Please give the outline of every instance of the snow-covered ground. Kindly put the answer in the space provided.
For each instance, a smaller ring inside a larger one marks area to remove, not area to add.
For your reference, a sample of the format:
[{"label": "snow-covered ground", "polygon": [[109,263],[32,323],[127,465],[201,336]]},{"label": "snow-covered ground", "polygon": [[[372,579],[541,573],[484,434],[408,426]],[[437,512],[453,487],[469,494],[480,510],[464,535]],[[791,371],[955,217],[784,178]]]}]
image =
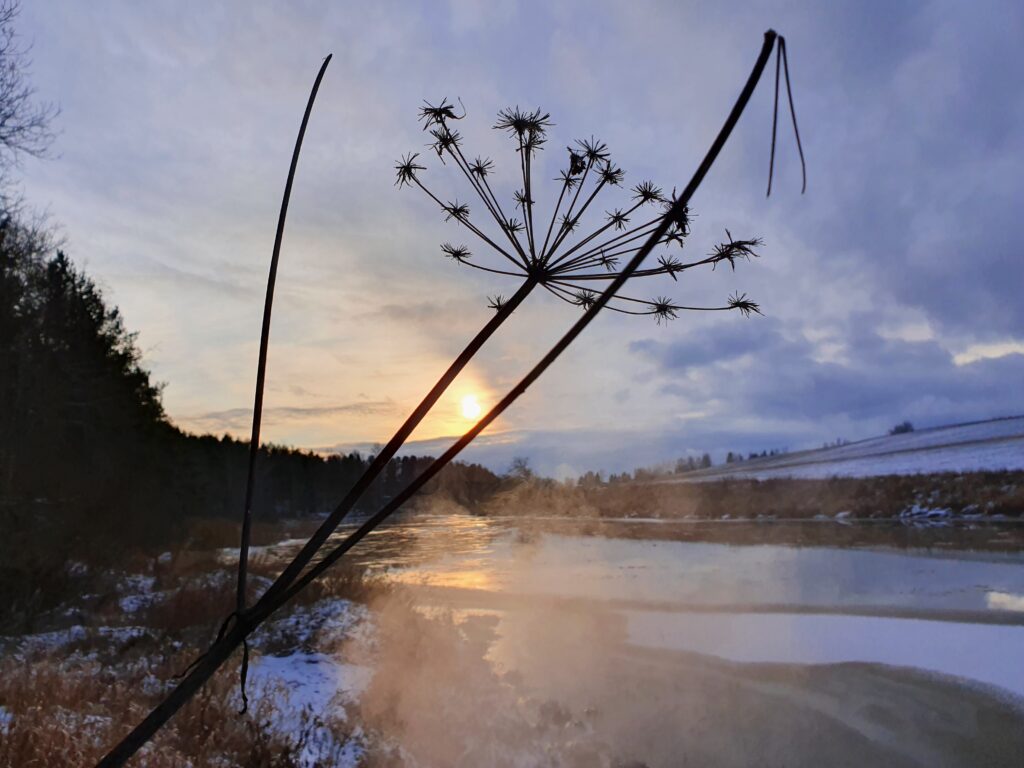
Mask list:
[{"label": "snow-covered ground", "polygon": [[[366,607],[341,598],[327,597],[311,604],[298,606],[258,630],[251,639],[252,658],[247,689],[250,701],[271,700],[273,716],[267,723],[273,731],[287,739],[302,742],[297,764],[304,768],[329,765],[333,768],[354,768],[361,761],[366,743],[358,723],[347,728],[347,709],[355,703],[373,675],[371,668],[346,662],[342,650],[348,640],[373,635],[372,619]],[[153,576],[134,574],[113,575],[120,616],[110,616],[113,626],[73,624],[61,629],[20,635],[0,636],[0,657],[31,663],[58,658],[71,671],[98,661],[103,665],[136,647],[141,639],[156,644],[166,641],[165,632],[158,627],[119,623],[146,619],[145,610],[167,600],[174,592],[155,589]],[[150,675],[142,682],[147,694],[160,695],[168,684]],[[18,717],[0,705],[0,736],[6,733]],[[231,576],[217,570],[199,577],[202,582],[212,586]],[[169,649],[186,650],[180,640],[167,642],[162,653]]]},{"label": "snow-covered ground", "polygon": [[335,731],[323,721],[324,714],[332,713],[335,717],[344,716],[344,705],[353,703],[369,681],[371,672],[367,668],[340,662],[335,656],[316,652],[295,651],[284,655],[263,655],[256,658],[251,668],[249,677],[254,691],[264,690],[275,696],[276,711],[272,726],[282,734],[296,734],[307,728],[309,734],[300,757],[300,765],[310,768],[321,765],[328,756],[337,768],[353,768],[358,764],[362,752],[357,730],[352,737],[341,741]]},{"label": "snow-covered ground", "polygon": [[1024,416],[995,420],[927,429],[896,435],[888,435],[828,448],[790,453],[750,460],[685,474],[668,482],[690,482],[736,477],[758,479],[781,477],[814,478],[866,476],[990,470],[1024,470]]}]

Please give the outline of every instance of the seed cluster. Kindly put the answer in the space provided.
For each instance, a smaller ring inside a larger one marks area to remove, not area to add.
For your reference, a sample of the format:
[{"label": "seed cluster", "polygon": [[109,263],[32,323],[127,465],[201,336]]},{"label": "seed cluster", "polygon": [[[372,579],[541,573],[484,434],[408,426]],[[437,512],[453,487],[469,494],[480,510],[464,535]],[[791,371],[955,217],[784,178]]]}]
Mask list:
[{"label": "seed cluster", "polygon": [[[531,278],[560,300],[587,309],[593,304],[600,287],[619,276],[619,260],[632,256],[642,247],[674,205],[676,193],[668,194],[649,180],[633,186],[629,204],[605,211],[601,223],[585,233],[581,228],[582,219],[603,191],[623,187],[625,172],[612,162],[607,145],[591,136],[566,147],[567,163],[556,179],[560,194],[546,226],[537,217],[533,192],[533,166],[536,155],[547,144],[550,114],[513,107],[501,110],[493,128],[507,133],[516,145],[522,185],[513,192],[512,208],[506,212],[490,184],[495,165],[490,158],[476,157],[470,160],[463,150],[464,138],[451,124],[466,117],[445,99],[436,106],[427,102],[419,111],[424,130],[433,138],[429,146],[443,164],[454,163],[487,213],[474,219],[467,203],[434,194],[420,178],[427,169],[416,152],[405,155],[395,166],[397,187],[416,186],[437,204],[448,221],[455,221],[505,261],[494,266],[479,262],[466,244],[441,243],[441,253],[456,263],[495,274]],[[636,270],[629,279],[668,275],[675,282],[685,270],[726,262],[734,270],[737,261],[757,257],[761,239],[734,239],[726,229],[726,240],[714,246],[709,255],[689,260],[681,256],[690,232],[691,216],[688,208],[680,210],[656,245],[669,249],[657,258],[657,266]],[[607,308],[625,314],[654,316],[659,324],[675,318],[683,310],[715,311],[735,309],[745,315],[761,312],[757,304],[738,292],[722,306],[685,306],[663,296],[647,299],[618,294],[609,301]],[[488,299],[491,307],[500,310],[504,299],[499,295]]]}]

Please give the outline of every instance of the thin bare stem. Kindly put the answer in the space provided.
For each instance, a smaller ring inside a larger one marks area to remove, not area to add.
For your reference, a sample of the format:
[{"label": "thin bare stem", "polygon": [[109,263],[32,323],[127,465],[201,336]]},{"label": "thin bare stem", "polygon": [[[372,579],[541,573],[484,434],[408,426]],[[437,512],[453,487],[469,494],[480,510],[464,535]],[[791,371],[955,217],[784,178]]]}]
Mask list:
[{"label": "thin bare stem", "polygon": [[[579,210],[574,216],[572,222],[574,224],[578,223],[590,204],[605,185],[606,181],[602,178],[592,191]],[[557,249],[573,230],[566,225],[551,247],[551,252],[554,253]]]},{"label": "thin bare stem", "polygon": [[236,609],[241,612],[246,606],[247,569],[251,535],[252,507],[254,489],[255,467],[259,449],[262,413],[273,300],[278,266],[290,197],[303,140],[317,93],[332,55],[328,54],[322,63],[311,90],[294,147],[280,209],[267,284],[256,380],[255,397],[249,451],[248,468],[238,567],[236,598]]},{"label": "thin bare stem", "polygon": [[566,191],[568,189],[570,177],[567,172],[562,186],[556,205],[553,211],[551,219],[540,254],[540,259],[542,263],[546,263],[549,257],[548,250],[548,245],[555,221]]},{"label": "thin bare stem", "polygon": [[[517,266],[524,266],[514,257],[505,250],[499,246],[490,238],[464,217],[456,217],[457,221],[465,226],[482,240],[492,247],[495,251],[503,256]],[[441,209],[448,212],[450,207],[443,202],[425,187],[415,176],[411,181],[414,183],[438,204]]]},{"label": "thin bare stem", "polygon": [[[610,220],[604,225],[603,225],[571,248],[561,254],[558,261],[560,262],[565,259],[580,248],[592,241],[614,225],[614,221]],[[644,203],[638,202],[623,213],[628,216],[640,207]]]},{"label": "thin bare stem", "polygon": [[520,164],[522,173],[524,201],[523,204],[523,215],[529,249],[530,251],[531,261],[536,261],[537,257],[533,237],[533,232],[531,216],[532,213],[530,205],[530,186],[529,153],[524,144],[521,134],[518,139],[519,143]]},{"label": "thin bare stem", "polygon": [[619,247],[627,243],[641,239],[650,233],[660,220],[659,217],[622,232],[597,245],[590,248],[567,261],[563,261],[561,256],[552,263],[552,267],[571,268],[588,257],[596,255],[613,247]]},{"label": "thin bare stem", "polygon": [[550,253],[553,254],[563,234],[568,227],[569,222],[572,220],[571,215],[582,189],[594,161],[590,160],[587,164],[585,169],[576,186],[576,189],[572,199],[563,217],[563,221],[556,235],[555,240],[550,249]]},{"label": "thin bare stem", "polygon": [[511,232],[505,224],[504,216],[496,199],[492,200],[493,194],[488,195],[489,187],[485,189],[477,180],[471,170],[457,143],[453,142],[455,152],[449,147],[448,152],[490,212],[501,230],[506,236],[519,255],[524,269],[528,267],[529,261],[524,250],[513,232]]}]

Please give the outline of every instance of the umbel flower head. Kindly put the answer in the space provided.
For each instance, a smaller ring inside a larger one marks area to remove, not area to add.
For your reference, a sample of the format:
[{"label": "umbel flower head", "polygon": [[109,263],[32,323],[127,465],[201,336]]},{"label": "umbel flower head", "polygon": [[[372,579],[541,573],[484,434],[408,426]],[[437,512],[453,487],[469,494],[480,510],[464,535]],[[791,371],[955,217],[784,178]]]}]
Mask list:
[{"label": "umbel flower head", "polygon": [[[566,303],[590,309],[604,285],[620,276],[620,260],[636,255],[674,205],[676,190],[667,195],[651,181],[643,181],[630,188],[626,202],[602,212],[593,203],[599,196],[624,184],[625,172],[613,163],[607,144],[593,137],[577,140],[567,147],[566,165],[557,177],[558,195],[554,209],[544,216],[537,210],[533,192],[533,159],[545,146],[552,123],[548,112],[511,107],[500,111],[493,127],[513,140],[521,182],[504,208],[490,183],[496,168],[491,158],[468,158],[463,149],[463,137],[450,124],[467,116],[464,107],[459,114],[446,99],[435,105],[427,103],[419,110],[424,130],[432,137],[429,146],[445,166],[455,165],[481,205],[472,215],[469,205],[431,191],[420,177],[428,169],[418,162],[418,153],[406,154],[395,166],[397,186],[417,186],[442,210],[445,220],[465,228],[500,260],[494,265],[472,257],[468,246],[443,243],[440,251],[456,264],[497,274],[532,280]],[[656,244],[665,250],[657,256],[656,266],[634,271],[629,281],[668,276],[677,284],[681,274],[691,269],[725,262],[734,270],[737,262],[759,256],[760,238],[735,239],[727,229],[725,242],[717,243],[706,257],[686,259],[686,241],[690,235],[691,217],[688,207],[674,212],[672,224]],[[617,293],[605,306],[623,314],[651,316],[661,325],[685,310],[736,310],[746,317],[761,310],[743,294],[733,294],[722,306],[688,306],[666,296],[644,298]],[[499,295],[489,300],[489,306],[501,310],[505,301]]]}]

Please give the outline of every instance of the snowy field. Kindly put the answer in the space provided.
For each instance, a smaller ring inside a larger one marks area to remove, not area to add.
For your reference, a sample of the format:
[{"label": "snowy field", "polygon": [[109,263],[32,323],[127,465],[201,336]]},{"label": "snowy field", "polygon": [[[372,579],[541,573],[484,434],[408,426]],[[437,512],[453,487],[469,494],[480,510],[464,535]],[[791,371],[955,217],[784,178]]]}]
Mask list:
[{"label": "snowy field", "polygon": [[823,449],[797,452],[745,461],[688,474],[668,482],[687,482],[736,478],[763,479],[786,477],[817,479],[839,476],[860,477],[896,474],[912,474],[993,470],[1024,470],[1024,416],[921,430],[903,434],[883,436]]}]

